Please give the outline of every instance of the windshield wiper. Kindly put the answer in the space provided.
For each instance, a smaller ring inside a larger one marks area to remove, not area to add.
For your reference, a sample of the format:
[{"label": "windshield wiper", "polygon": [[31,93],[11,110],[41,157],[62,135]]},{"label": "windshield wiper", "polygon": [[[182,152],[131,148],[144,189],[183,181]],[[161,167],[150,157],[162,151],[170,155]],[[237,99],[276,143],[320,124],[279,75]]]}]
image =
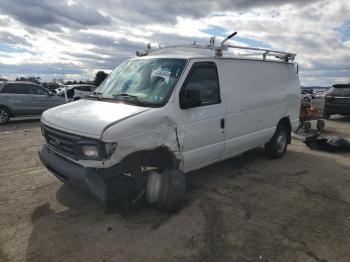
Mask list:
[{"label": "windshield wiper", "polygon": [[116,93],[118,94],[113,94],[112,97],[117,99],[119,98],[123,98],[123,99],[125,98],[129,100],[129,101],[133,101],[140,105],[144,106],[149,103],[147,103],[141,100],[136,96],[127,94],[128,93]]},{"label": "windshield wiper", "polygon": [[89,98],[101,100],[102,93],[100,92],[93,92],[87,96]]}]

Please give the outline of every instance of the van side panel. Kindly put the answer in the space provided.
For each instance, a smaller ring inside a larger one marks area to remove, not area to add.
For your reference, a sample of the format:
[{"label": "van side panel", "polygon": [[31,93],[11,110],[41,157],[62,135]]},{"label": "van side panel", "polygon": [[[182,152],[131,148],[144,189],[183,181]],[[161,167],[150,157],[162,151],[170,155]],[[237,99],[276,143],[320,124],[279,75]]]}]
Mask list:
[{"label": "van side panel", "polygon": [[240,153],[268,142],[274,134],[278,121],[285,116],[290,116],[292,121],[297,122],[299,116],[300,94],[300,88],[298,78],[293,64],[246,60],[222,59],[220,62],[220,71],[221,86],[225,89],[227,110],[225,137],[226,141],[224,155],[230,155]]}]

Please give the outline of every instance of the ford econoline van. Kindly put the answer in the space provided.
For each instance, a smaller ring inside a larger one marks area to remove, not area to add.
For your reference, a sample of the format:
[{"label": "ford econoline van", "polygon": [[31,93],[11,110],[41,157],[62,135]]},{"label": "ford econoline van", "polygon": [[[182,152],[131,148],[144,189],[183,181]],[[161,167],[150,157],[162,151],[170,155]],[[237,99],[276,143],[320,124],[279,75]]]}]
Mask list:
[{"label": "ford econoline van", "polygon": [[[285,154],[292,130],[296,130],[299,124],[300,94],[300,85],[294,60],[295,54],[255,48],[233,46],[225,43],[228,37],[217,47],[213,38],[207,46],[192,45],[164,47],[138,52],[138,57],[121,63],[96,90],[94,94],[88,98],[50,109],[44,112],[41,118],[42,132],[46,142],[39,150],[39,155],[42,162],[56,177],[65,183],[89,191],[104,203],[109,204],[112,194],[124,191],[123,182],[128,181],[141,185],[139,193],[144,195],[147,202],[165,210],[175,210],[181,207],[186,191],[186,173],[243,153],[248,150],[264,145],[268,157],[280,158]],[[251,48],[256,54],[250,54]]]}]

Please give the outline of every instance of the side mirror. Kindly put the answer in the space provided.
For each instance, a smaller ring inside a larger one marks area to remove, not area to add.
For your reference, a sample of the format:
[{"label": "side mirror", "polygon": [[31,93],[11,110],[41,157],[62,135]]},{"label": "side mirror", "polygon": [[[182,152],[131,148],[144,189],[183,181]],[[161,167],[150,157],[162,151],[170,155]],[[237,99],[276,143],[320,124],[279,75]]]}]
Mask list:
[{"label": "side mirror", "polygon": [[201,99],[200,90],[196,88],[192,88],[190,89],[185,89],[184,94],[180,96],[180,106],[182,109],[186,109],[190,108],[199,107],[201,104]]},{"label": "side mirror", "polygon": [[52,97],[53,95],[54,97],[54,93],[50,91],[48,92],[48,96]]}]

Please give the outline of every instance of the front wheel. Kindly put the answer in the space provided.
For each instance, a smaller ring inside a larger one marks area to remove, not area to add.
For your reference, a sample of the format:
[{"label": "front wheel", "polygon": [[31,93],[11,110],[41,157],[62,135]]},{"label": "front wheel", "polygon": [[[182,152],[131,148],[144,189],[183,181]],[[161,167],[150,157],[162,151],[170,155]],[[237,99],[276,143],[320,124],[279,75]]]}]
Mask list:
[{"label": "front wheel", "polygon": [[160,173],[153,171],[149,173],[148,177],[146,195],[146,199],[149,204],[153,204],[160,209],[166,211],[175,211],[181,208],[185,198],[186,187],[186,183],[185,174],[180,171],[176,170],[165,170]]},{"label": "front wheel", "polygon": [[266,145],[265,143],[265,151],[268,156],[272,158],[277,159],[283,157],[285,153],[287,148],[288,140],[289,135],[288,130],[285,126],[281,125],[278,125],[275,132],[274,136],[271,139]]},{"label": "front wheel", "polygon": [[9,121],[10,117],[10,113],[6,108],[2,107],[0,107],[0,126],[1,124],[5,124]]}]

